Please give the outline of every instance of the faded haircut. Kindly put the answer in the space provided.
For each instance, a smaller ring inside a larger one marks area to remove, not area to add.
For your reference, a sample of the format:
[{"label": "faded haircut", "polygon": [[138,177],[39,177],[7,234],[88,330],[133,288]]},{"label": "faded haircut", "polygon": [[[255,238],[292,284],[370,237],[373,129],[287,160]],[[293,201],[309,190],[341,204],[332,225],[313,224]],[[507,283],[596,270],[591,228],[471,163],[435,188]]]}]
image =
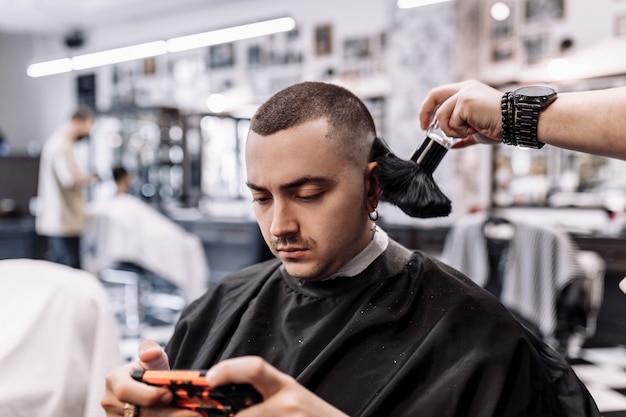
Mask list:
[{"label": "faded haircut", "polygon": [[340,86],[330,83],[309,81],[293,85],[278,92],[261,105],[251,120],[250,130],[262,136],[271,135],[279,131],[297,126],[307,122],[325,118],[329,126],[328,137],[338,145],[339,151],[345,158],[358,166],[364,165],[368,161],[373,141],[376,135],[374,122],[370,113],[366,106],[355,94]]}]

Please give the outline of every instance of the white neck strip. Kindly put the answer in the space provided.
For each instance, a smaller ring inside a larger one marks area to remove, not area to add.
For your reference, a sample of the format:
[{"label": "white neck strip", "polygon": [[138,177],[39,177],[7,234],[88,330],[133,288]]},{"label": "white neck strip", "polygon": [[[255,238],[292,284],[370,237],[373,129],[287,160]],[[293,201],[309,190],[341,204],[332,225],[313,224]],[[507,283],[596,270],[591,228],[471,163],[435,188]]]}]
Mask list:
[{"label": "white neck strip", "polygon": [[365,270],[374,260],[384,252],[388,245],[389,241],[388,235],[380,227],[376,226],[376,231],[372,240],[362,251],[349,261],[338,271],[325,279],[332,279],[340,276],[347,277],[353,277]]}]

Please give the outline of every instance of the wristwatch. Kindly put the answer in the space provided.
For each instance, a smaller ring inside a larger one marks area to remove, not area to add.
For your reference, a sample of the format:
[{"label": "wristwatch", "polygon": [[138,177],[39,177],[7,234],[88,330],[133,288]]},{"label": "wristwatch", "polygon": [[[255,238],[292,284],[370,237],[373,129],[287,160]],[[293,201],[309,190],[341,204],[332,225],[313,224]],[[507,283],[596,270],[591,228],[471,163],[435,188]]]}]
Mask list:
[{"label": "wristwatch", "polygon": [[517,146],[539,149],[543,147],[544,143],[540,142],[537,138],[537,130],[539,113],[550,105],[557,97],[557,92],[551,88],[546,86],[526,86],[516,89],[513,93],[513,110],[515,115],[513,128],[511,134],[513,140]]}]

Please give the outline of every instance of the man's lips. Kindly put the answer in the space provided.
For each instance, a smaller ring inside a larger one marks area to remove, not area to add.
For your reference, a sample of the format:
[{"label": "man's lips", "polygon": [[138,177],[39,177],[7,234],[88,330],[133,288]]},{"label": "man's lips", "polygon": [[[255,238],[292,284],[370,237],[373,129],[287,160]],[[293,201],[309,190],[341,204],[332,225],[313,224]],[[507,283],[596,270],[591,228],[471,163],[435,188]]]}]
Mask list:
[{"label": "man's lips", "polygon": [[276,249],[278,253],[282,255],[287,257],[291,257],[300,256],[309,249],[302,247],[277,247]]},{"label": "man's lips", "polygon": [[304,247],[303,247],[281,246],[279,247],[277,247],[276,250],[280,252],[293,252],[304,251],[308,249]]}]

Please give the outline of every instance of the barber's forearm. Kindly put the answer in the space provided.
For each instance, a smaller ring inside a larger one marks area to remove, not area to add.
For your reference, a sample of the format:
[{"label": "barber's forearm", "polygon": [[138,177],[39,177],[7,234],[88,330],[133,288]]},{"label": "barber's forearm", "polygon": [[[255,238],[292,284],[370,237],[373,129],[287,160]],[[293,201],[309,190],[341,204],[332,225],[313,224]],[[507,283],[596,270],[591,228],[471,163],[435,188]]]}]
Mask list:
[{"label": "barber's forearm", "polygon": [[626,87],[616,89],[569,93],[562,93],[556,101],[540,114],[538,126],[538,136],[541,141],[559,147],[617,158],[626,159],[626,94]]},{"label": "barber's forearm", "polygon": [[86,174],[75,177],[74,185],[78,187],[84,187],[92,183],[100,180],[100,178],[98,174],[93,173],[91,174]]}]

